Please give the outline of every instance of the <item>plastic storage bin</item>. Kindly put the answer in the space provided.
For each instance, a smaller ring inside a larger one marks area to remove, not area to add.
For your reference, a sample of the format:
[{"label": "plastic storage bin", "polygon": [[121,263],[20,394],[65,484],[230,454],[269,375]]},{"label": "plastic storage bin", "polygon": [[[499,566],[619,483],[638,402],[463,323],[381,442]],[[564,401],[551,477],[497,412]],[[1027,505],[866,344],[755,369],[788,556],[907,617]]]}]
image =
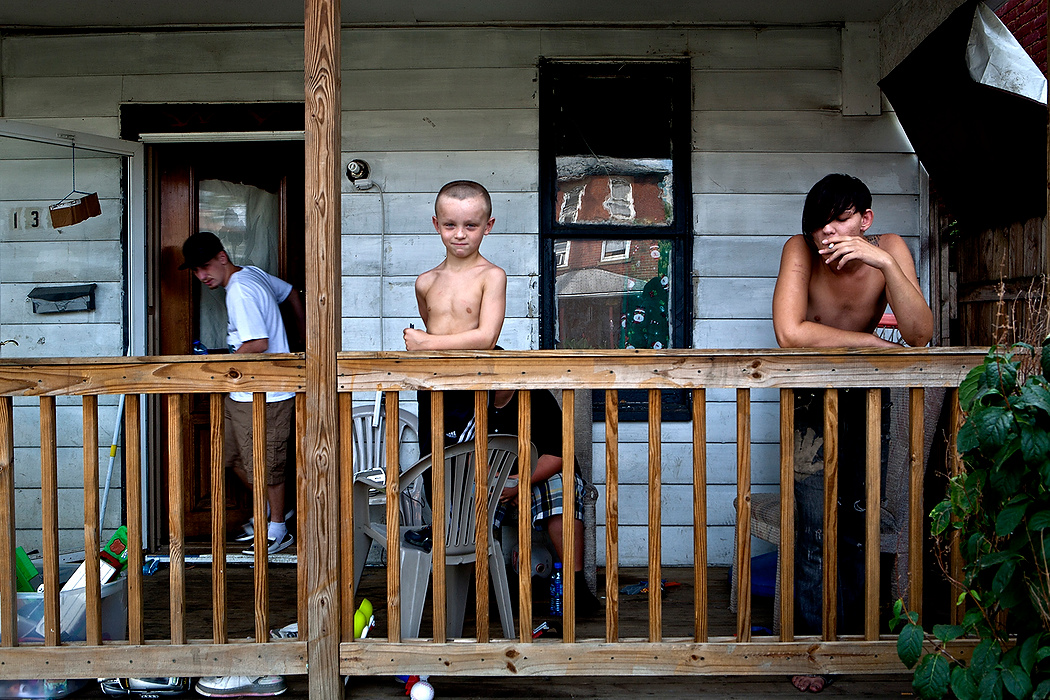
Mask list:
[{"label": "plastic storage bin", "polygon": [[[104,640],[122,640],[126,638],[127,615],[127,578],[122,576],[117,580],[102,586],[102,636]],[[73,679],[69,680],[0,680],[0,698],[62,698],[94,681],[94,679]],[[43,642],[44,623],[43,618],[44,603],[42,593],[19,592],[17,596],[17,618],[19,642],[28,644]],[[60,593],[61,638],[63,642],[84,641],[86,637],[86,618],[85,589],[81,588]]]}]

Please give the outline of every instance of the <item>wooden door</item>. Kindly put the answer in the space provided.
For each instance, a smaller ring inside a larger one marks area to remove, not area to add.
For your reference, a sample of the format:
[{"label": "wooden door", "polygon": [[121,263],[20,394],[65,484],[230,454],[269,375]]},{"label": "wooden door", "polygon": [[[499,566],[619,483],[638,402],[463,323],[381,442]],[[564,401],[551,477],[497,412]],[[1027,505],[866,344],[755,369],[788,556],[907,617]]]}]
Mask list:
[{"label": "wooden door", "polygon": [[[164,355],[189,354],[194,341],[200,339],[212,353],[226,352],[224,291],[204,288],[189,271],[177,269],[182,262],[181,246],[188,236],[199,230],[209,230],[220,236],[235,264],[254,264],[304,289],[304,148],[302,142],[156,145],[153,156],[159,236],[156,304],[157,352]],[[184,454],[185,524],[187,537],[209,535],[211,514],[209,408],[207,395],[193,395],[184,404]],[[227,475],[227,504],[229,528],[237,528],[250,516],[251,496],[231,473]],[[166,441],[160,441],[160,484],[167,484]],[[289,341],[292,351],[302,350],[302,340],[290,332]],[[159,407],[158,426],[166,425],[166,407]],[[294,468],[288,472],[294,494]]]}]

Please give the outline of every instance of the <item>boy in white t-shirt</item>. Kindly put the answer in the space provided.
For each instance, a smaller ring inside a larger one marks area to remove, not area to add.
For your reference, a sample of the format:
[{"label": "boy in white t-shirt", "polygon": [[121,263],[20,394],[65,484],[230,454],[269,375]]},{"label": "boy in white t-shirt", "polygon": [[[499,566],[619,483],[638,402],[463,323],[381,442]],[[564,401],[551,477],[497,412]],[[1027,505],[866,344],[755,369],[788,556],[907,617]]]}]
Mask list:
[{"label": "boy in white t-shirt", "polygon": [[[203,231],[190,236],[183,246],[184,262],[179,269],[189,269],[208,288],[225,287],[228,318],[228,345],[233,353],[289,353],[288,339],[279,304],[287,302],[295,314],[301,332],[305,315],[301,297],[292,285],[253,266],[237,266],[231,261],[220,240],[212,233]],[[266,428],[267,498],[270,513],[267,533],[269,554],[280,552],[295,541],[285,523],[285,468],[287,460],[287,447],[294,420],[294,392],[266,392]],[[252,489],[252,393],[232,391],[225,401],[225,462],[248,488]],[[250,522],[238,537],[237,541],[251,541],[255,534]],[[254,547],[243,553],[254,554]]]}]

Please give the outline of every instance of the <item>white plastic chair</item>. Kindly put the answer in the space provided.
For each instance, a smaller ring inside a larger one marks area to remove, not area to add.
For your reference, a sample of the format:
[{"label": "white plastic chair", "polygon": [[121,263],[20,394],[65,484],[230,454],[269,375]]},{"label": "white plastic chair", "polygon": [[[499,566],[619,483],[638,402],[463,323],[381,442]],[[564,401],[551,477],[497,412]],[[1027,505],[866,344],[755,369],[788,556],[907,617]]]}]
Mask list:
[{"label": "white plastic chair", "polygon": [[[353,462],[355,474],[365,470],[385,469],[386,415],[385,405],[380,407],[377,421],[374,407],[366,405],[355,407],[352,412]],[[410,431],[418,436],[418,420],[416,414],[404,409],[399,409],[399,423],[398,428],[399,454],[404,445],[413,443],[414,439],[406,441],[406,433]]]},{"label": "white plastic chair", "polygon": [[[445,491],[448,501],[446,513],[446,588],[447,634],[451,637],[462,636],[469,585],[473,577],[477,527],[474,500],[474,446],[472,442],[447,447],[445,451]],[[418,637],[432,566],[432,554],[403,544],[404,532],[425,523],[401,523],[401,564],[402,638]],[[355,536],[355,590],[358,585],[372,542],[386,547],[386,524],[371,522],[367,506],[368,489],[383,487],[384,474],[373,471],[357,474],[354,484]],[[517,462],[517,437],[491,434],[488,439],[488,522],[480,526],[489,527],[499,500],[499,496]],[[498,538],[489,536],[489,567],[505,638],[514,638],[512,603],[502,550]],[[402,474],[400,483],[403,491],[432,466],[428,455]]]}]

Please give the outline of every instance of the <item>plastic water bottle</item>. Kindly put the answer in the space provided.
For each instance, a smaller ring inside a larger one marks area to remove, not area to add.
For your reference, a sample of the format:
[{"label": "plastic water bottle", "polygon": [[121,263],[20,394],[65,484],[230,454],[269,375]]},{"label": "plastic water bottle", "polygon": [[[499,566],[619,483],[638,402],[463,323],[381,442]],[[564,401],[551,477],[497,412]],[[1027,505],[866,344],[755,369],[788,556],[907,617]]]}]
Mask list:
[{"label": "plastic water bottle", "polygon": [[562,601],[563,591],[562,568],[561,562],[555,562],[550,581],[550,615],[560,617],[562,614]]},{"label": "plastic water bottle", "polygon": [[209,354],[206,346],[199,340],[194,340],[192,347],[192,353],[196,355],[204,355]]}]

